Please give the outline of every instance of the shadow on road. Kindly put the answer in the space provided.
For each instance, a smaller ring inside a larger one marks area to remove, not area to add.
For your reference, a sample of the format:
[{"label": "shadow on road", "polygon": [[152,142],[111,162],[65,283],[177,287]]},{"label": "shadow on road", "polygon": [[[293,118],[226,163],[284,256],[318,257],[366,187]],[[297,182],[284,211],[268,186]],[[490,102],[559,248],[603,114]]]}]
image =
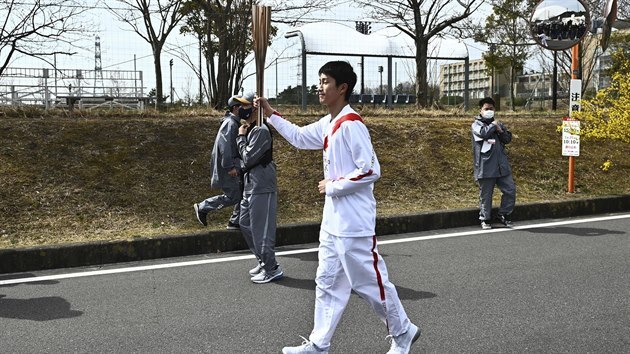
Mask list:
[{"label": "shadow on road", "polygon": [[293,278],[285,276],[279,281],[275,284],[291,288],[309,290],[315,290],[316,285],[314,279],[303,279]]},{"label": "shadow on road", "polygon": [[[84,312],[71,309],[71,304],[63,298],[54,296],[28,299],[19,299],[7,298],[6,295],[0,294],[0,318],[20,319],[38,321],[47,321],[65,318],[69,318],[81,316]],[[20,285],[49,285],[58,284],[58,281],[49,280],[47,281],[33,282],[18,284],[1,285],[0,288],[12,287]],[[4,276],[0,276],[0,280],[6,280],[28,278],[35,276],[29,273],[22,273],[20,274],[13,274]]]},{"label": "shadow on road", "polygon": [[[293,278],[285,276],[282,280],[275,283],[278,285],[283,286],[291,288],[301,289],[315,291],[316,285],[314,279],[303,279]],[[396,287],[400,300],[416,300],[433,298],[437,296],[435,293],[420,291],[403,287],[397,286]]]},{"label": "shadow on road", "polygon": [[9,299],[4,297],[4,295],[0,295],[0,318],[20,319],[38,321],[46,321],[67,318],[77,317],[83,315],[82,311],[72,310],[69,302],[61,297],[45,297],[29,299]]},{"label": "shadow on road", "polygon": [[302,261],[312,261],[317,262],[318,260],[318,256],[317,252],[310,252],[306,253],[300,253],[296,254],[282,255],[282,257],[298,259]]},{"label": "shadow on road", "polygon": [[605,236],[610,235],[614,235],[625,234],[625,232],[613,230],[601,229],[597,228],[579,227],[581,228],[562,226],[557,227],[548,227],[534,228],[523,231],[534,233],[545,233],[562,234],[566,234],[583,237]]},{"label": "shadow on road", "polygon": [[400,299],[403,300],[416,300],[427,299],[437,297],[437,294],[429,292],[421,291],[416,290],[398,286],[396,286],[397,291]]},{"label": "shadow on road", "polygon": [[[26,279],[35,277],[35,275],[31,273],[13,273],[15,274],[0,275],[0,281],[12,280],[17,279]],[[19,285],[48,285],[57,284],[59,281],[51,280],[44,280],[42,281],[33,282],[29,282],[14,284],[0,285],[0,288],[5,287],[13,287]]]}]

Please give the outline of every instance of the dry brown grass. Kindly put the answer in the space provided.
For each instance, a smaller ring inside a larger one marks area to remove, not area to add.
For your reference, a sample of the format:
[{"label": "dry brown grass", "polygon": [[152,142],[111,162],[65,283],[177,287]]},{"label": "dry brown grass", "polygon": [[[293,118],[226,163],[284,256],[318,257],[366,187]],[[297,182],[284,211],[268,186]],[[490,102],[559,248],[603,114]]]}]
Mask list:
[{"label": "dry brown grass", "polygon": [[[7,248],[73,242],[122,239],[204,231],[193,216],[192,204],[219,192],[209,189],[208,160],[221,113],[204,110],[189,110],[170,113],[107,111],[52,112],[11,110],[0,116],[0,248]],[[382,168],[382,177],[375,188],[380,216],[476,206],[477,192],[472,176],[469,128],[472,115],[459,112],[400,110],[393,111],[363,107],[362,112],[370,131]],[[567,158],[561,156],[560,135],[555,130],[561,119],[560,114],[516,114],[500,113],[500,117],[515,135],[509,151],[518,191],[518,203],[630,193],[630,146],[616,142],[584,141],[576,167],[576,194],[566,194]],[[317,192],[317,183],[321,178],[321,151],[298,151],[276,134],[274,152],[278,167],[279,191],[279,224],[320,220],[323,199]],[[300,125],[313,122],[326,112],[321,108],[301,113],[293,108],[281,107],[282,113]],[[228,209],[210,215],[210,229],[223,228],[229,215]],[[599,168],[608,158],[615,165],[606,173]]]}]

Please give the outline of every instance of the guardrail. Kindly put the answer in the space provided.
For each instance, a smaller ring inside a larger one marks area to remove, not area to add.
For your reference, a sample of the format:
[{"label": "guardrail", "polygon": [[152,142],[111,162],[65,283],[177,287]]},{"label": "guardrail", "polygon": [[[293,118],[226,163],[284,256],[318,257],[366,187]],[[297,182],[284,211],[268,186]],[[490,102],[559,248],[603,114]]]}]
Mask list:
[{"label": "guardrail", "polygon": [[82,96],[71,95],[67,96],[57,96],[60,100],[65,100],[65,104],[69,110],[73,110],[77,105],[79,109],[86,109],[101,108],[105,107],[114,108],[114,107],[143,110],[152,98],[150,97],[144,97],[124,96],[120,97],[112,96]]}]

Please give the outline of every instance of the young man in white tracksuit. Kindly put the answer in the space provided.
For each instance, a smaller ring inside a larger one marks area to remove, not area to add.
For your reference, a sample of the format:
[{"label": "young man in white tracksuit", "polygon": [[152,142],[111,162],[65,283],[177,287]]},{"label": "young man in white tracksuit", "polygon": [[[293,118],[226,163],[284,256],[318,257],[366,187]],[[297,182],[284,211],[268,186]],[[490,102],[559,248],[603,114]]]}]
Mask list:
[{"label": "young man in white tracksuit", "polygon": [[[246,124],[241,126],[236,140],[239,153],[243,166],[244,191],[240,206],[240,229],[250,249],[258,261],[258,265],[249,271],[253,283],[263,284],[283,278],[283,272],[276,260],[275,253],[277,201],[277,188],[276,167],[273,161],[273,143],[270,129],[265,122],[260,126],[256,125],[258,111],[254,111],[246,120]],[[247,108],[253,107],[254,94],[249,94],[237,99]]]},{"label": "young man in white tracksuit", "polygon": [[308,339],[300,346],[283,348],[283,353],[327,353],[334,333],[353,290],[369,303],[378,316],[386,325],[392,340],[390,353],[408,353],[411,346],[420,336],[420,329],[410,322],[402,306],[395,287],[389,280],[386,266],[378,250],[375,234],[376,204],[373,192],[374,183],[380,176],[380,166],[374,151],[367,128],[361,118],[347,103],[356,82],[356,75],[349,63],[340,61],[326,63],[319,71],[319,101],[327,106],[330,114],[307,126],[300,127],[286,120],[270,106],[266,99],[258,98],[258,104],[263,110],[269,121],[285,139],[295,147],[303,149],[323,150],[324,179],[318,183],[319,193],[326,195],[320,232],[316,286],[314,326]]}]

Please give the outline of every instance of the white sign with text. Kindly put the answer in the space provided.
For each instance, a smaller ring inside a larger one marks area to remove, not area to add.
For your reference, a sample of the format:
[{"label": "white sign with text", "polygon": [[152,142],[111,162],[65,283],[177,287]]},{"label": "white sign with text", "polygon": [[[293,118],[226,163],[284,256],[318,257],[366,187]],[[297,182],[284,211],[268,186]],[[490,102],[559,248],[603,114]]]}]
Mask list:
[{"label": "white sign with text", "polygon": [[576,79],[572,79],[570,82],[569,110],[569,116],[572,116],[573,111],[581,111],[581,90],[582,80]]},{"label": "white sign with text", "polygon": [[562,131],[562,156],[579,156],[580,150],[580,121],[571,119],[567,117],[563,118]]}]

